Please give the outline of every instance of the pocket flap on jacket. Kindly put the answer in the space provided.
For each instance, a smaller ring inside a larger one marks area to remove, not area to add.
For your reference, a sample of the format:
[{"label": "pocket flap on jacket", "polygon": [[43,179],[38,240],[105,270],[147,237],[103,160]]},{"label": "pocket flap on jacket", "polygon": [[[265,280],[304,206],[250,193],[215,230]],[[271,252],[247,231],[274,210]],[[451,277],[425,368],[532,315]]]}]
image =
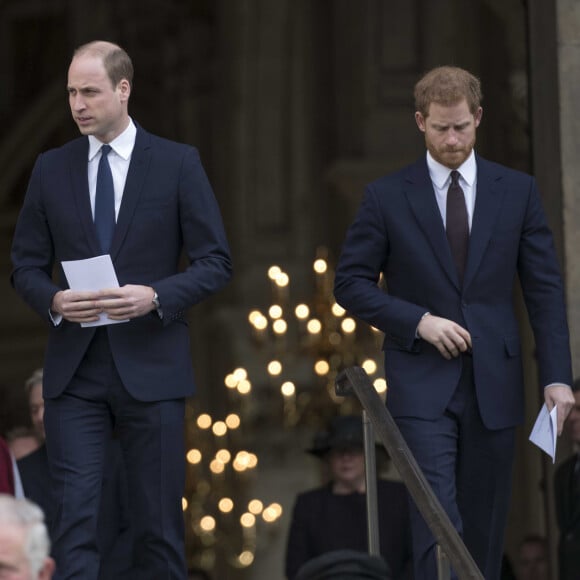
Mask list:
[{"label": "pocket flap on jacket", "polygon": [[508,356],[513,357],[520,356],[521,352],[521,348],[520,341],[519,337],[515,336],[509,336],[504,338],[505,344],[506,352]]}]

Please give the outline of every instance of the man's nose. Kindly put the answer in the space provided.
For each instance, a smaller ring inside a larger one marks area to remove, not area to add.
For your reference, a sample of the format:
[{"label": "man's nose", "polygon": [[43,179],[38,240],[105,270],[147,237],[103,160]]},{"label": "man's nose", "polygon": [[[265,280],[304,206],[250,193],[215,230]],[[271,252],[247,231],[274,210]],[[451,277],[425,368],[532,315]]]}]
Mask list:
[{"label": "man's nose", "polygon": [[81,110],[85,107],[84,102],[84,101],[80,95],[76,95],[71,97],[71,106],[73,110],[77,111]]},{"label": "man's nose", "polygon": [[450,130],[447,135],[447,140],[446,138],[447,143],[452,145],[457,143],[458,141],[458,136],[456,132],[452,130]]}]

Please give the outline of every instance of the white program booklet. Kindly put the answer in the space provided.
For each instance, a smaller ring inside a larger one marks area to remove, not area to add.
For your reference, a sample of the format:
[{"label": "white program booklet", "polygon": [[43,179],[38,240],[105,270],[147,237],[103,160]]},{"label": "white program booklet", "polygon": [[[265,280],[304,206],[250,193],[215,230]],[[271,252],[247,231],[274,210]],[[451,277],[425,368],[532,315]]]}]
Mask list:
[{"label": "white program booklet", "polygon": [[552,458],[552,462],[555,464],[557,437],[557,406],[553,407],[552,411],[548,412],[547,406],[544,404],[539,413],[529,438],[529,440],[545,452]]},{"label": "white program booklet", "polygon": [[[95,291],[107,288],[118,288],[119,284],[113,264],[109,254],[83,260],[63,261],[62,266],[68,282],[70,289],[77,291]],[[80,323],[84,327],[91,327],[126,322],[129,320],[113,320],[109,319],[106,313],[101,313],[98,321],[92,322]]]}]

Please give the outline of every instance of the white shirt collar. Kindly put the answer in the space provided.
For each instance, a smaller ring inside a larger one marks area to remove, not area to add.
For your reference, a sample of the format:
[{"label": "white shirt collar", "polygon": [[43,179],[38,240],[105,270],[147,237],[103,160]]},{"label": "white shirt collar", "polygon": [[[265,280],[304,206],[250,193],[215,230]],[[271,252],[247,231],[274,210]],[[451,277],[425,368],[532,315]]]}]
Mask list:
[{"label": "white shirt collar", "polygon": [[[136,127],[131,118],[129,118],[129,125],[125,130],[112,141],[108,143],[115,152],[119,156],[128,161],[134,147],[137,132]],[[88,158],[90,162],[100,150],[103,144],[94,135],[89,135],[89,153]]]},{"label": "white shirt collar", "polygon": [[[438,188],[442,189],[450,177],[451,169],[443,165],[434,159],[429,151],[427,151],[427,164],[431,180]],[[462,178],[470,187],[474,185],[476,178],[477,170],[474,150],[472,150],[469,156],[457,170],[460,174]]]}]

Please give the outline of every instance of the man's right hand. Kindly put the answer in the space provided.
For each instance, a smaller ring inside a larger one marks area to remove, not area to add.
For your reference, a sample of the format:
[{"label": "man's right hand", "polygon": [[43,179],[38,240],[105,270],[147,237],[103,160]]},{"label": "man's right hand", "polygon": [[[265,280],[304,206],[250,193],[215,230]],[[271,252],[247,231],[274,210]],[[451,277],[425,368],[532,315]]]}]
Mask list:
[{"label": "man's right hand", "polygon": [[97,321],[102,310],[98,305],[98,293],[89,291],[73,291],[68,289],[59,291],[54,295],[51,306],[51,312],[59,314],[68,321],[80,323]]},{"label": "man's right hand", "polygon": [[471,336],[467,330],[453,321],[444,318],[426,314],[419,323],[417,330],[419,337],[435,346],[444,358],[449,359],[456,357],[472,348]]}]

